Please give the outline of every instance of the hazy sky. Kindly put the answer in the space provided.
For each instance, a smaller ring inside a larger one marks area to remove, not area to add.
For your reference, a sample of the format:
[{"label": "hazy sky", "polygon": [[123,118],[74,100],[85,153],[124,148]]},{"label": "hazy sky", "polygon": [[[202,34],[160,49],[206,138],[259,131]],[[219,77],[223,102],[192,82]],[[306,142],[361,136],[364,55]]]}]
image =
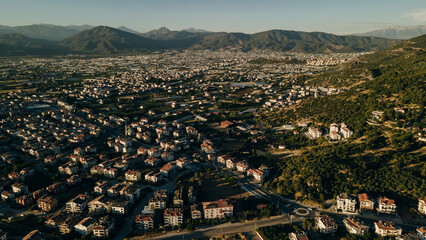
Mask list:
[{"label": "hazy sky", "polygon": [[426,24],[426,0],[119,0],[0,0],[0,25],[14,26],[44,23],[60,25],[105,25],[116,27],[123,25],[138,31],[144,32],[163,26],[176,30],[192,27],[213,31],[242,32],[250,33],[274,29],[279,29],[309,31],[321,31],[340,34],[363,32],[391,25],[413,25]]}]

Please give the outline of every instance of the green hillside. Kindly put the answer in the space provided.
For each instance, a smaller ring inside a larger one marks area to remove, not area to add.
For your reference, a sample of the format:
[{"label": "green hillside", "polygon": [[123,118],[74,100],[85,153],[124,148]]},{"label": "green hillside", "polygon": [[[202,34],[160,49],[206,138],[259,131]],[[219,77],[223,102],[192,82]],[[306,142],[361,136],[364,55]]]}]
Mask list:
[{"label": "green hillside", "polygon": [[[278,125],[295,121],[301,119],[309,119],[321,123],[345,122],[358,127],[363,126],[373,110],[391,111],[395,107],[411,106],[415,105],[421,109],[426,103],[425,79],[426,69],[426,56],[425,51],[426,35],[392,46],[385,50],[363,56],[344,65],[332,72],[324,73],[307,80],[306,85],[314,86],[339,87],[348,90],[341,94],[322,97],[305,101],[293,108],[283,109],[277,113],[261,115],[260,120],[270,125]],[[421,127],[426,127],[424,119],[416,122]]]},{"label": "green hillside", "polygon": [[60,42],[61,45],[73,53],[88,54],[107,54],[128,53],[159,49],[163,48],[162,43],[151,39],[147,39],[138,35],[105,26],[101,26],[78,33],[71,37]]},{"label": "green hillside", "polygon": [[[310,147],[304,149],[302,155],[286,158],[279,163],[279,177],[265,183],[267,187],[283,195],[322,202],[344,192],[355,194],[363,192],[367,192],[374,197],[385,195],[395,199],[399,203],[408,201],[413,202],[426,194],[426,168],[424,142],[416,141],[415,137],[426,125],[424,108],[426,99],[425,83],[426,75],[426,36],[421,36],[393,46],[385,50],[365,56],[346,64],[332,72],[312,77],[306,84],[313,86],[333,86],[344,87],[348,90],[339,94],[310,99],[302,102],[293,108],[288,108],[259,116],[259,120],[266,124],[274,126],[293,122],[300,119],[311,120],[314,124],[325,127],[329,124],[345,122],[354,131],[354,135],[347,141],[332,144],[323,139],[309,140]],[[381,120],[374,124],[369,125],[371,112],[376,110],[384,112]],[[286,139],[285,135],[271,134],[270,139]],[[406,109],[405,113],[394,112],[394,107]]]},{"label": "green hillside", "polygon": [[[217,32],[201,32],[171,31],[166,28],[162,28],[142,34],[135,34],[125,29],[125,31],[105,26],[96,27],[80,32],[80,28],[52,26],[48,25],[34,25],[21,29],[25,34],[40,38],[57,40],[76,32],[77,33],[63,40],[57,44],[53,42],[47,51],[38,48],[40,55],[63,53],[66,48],[66,53],[77,54],[92,54],[99,55],[124,54],[171,49],[196,49],[205,50],[238,49],[243,51],[260,50],[284,51],[314,53],[350,52],[375,51],[390,46],[399,40],[394,40],[370,37],[340,36],[324,33],[312,33],[292,31],[274,30],[252,34]],[[16,47],[16,51],[9,51],[8,56],[18,51],[15,55],[25,55],[25,49],[29,46],[21,41],[19,35],[8,35],[8,42],[4,42],[4,48],[8,48],[7,45],[10,41],[12,49]],[[1,26],[0,32],[18,31],[16,28]],[[16,40],[12,40],[12,36],[18,36]],[[16,45],[22,42],[23,46]]]},{"label": "green hillside", "polygon": [[0,56],[36,56],[51,55],[66,54],[67,50],[60,46],[56,43],[45,40],[33,39],[24,36],[20,34],[12,33],[10,34],[0,34]]}]

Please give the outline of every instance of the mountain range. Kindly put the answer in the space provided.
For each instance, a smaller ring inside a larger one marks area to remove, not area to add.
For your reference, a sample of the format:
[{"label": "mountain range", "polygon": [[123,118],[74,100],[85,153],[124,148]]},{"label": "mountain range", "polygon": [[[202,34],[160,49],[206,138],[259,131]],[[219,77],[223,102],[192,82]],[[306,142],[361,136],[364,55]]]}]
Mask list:
[{"label": "mountain range", "polygon": [[[257,50],[287,51],[313,53],[352,52],[375,51],[388,47],[398,42],[398,40],[372,37],[348,36],[341,36],[319,32],[310,32],[278,30],[273,30],[251,34],[239,33],[213,32],[191,29],[187,31],[172,31],[164,27],[144,33],[139,33],[125,27],[118,29],[106,26],[92,27],[87,25],[60,27],[61,29],[55,38],[59,40],[52,41],[53,37],[47,37],[50,33],[55,31],[59,26],[47,25],[31,25],[35,29],[44,29],[36,33],[29,31],[30,26],[23,28],[13,27],[20,29],[21,33],[9,33],[10,27],[0,27],[0,31],[7,34],[0,34],[0,56],[8,56],[32,54],[41,55],[74,54],[95,54],[99,55],[112,54],[122,54],[172,49],[206,49],[210,50],[231,49],[236,49],[244,51]],[[86,28],[90,29],[79,31]]]},{"label": "mountain range", "polygon": [[379,29],[364,33],[353,34],[353,35],[358,36],[368,36],[385,38],[394,39],[408,39],[420,36],[426,34],[426,25],[419,25],[417,26],[390,26],[385,28]]},{"label": "mountain range", "polygon": [[33,24],[35,25],[20,26],[12,27],[0,25],[0,34],[5,34],[14,33],[21,34],[27,37],[35,39],[40,39],[52,41],[59,41],[69,37],[79,32],[93,28],[93,26],[87,25],[75,26],[77,25],[61,26],[46,24]]}]

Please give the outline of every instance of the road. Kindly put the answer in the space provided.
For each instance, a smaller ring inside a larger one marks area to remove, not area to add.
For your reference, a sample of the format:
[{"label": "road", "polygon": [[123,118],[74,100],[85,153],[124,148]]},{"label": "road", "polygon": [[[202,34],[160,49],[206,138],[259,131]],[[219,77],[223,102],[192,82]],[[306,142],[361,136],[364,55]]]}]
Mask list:
[{"label": "road", "polygon": [[[196,230],[192,232],[185,231],[179,232],[172,231],[160,236],[149,238],[152,239],[174,240],[189,239],[195,239],[203,237],[208,237],[215,236],[223,234],[244,233],[253,231],[259,227],[270,226],[285,223],[291,223],[289,216],[280,215],[265,219],[254,221],[243,222],[233,223],[228,223],[212,226],[205,226]],[[294,222],[301,222],[303,219],[299,217],[291,219]],[[131,239],[141,239],[136,237]]]}]

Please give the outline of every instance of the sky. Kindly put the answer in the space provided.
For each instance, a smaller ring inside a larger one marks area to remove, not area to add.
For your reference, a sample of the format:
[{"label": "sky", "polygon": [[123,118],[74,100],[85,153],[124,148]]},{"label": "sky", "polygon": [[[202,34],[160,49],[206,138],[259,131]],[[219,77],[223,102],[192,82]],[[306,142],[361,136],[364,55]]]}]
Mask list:
[{"label": "sky", "polygon": [[114,27],[125,26],[140,32],[144,32],[164,26],[172,30],[179,30],[191,27],[213,31],[240,32],[251,33],[275,29],[306,31],[318,31],[339,34],[361,33],[393,25],[401,25],[406,26],[426,24],[426,0],[114,0],[0,0],[0,25],[16,26],[36,24],[79,25],[88,24],[93,26],[104,25]]}]

